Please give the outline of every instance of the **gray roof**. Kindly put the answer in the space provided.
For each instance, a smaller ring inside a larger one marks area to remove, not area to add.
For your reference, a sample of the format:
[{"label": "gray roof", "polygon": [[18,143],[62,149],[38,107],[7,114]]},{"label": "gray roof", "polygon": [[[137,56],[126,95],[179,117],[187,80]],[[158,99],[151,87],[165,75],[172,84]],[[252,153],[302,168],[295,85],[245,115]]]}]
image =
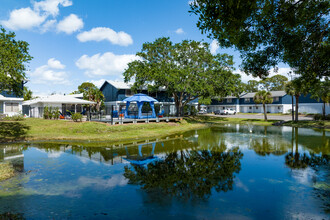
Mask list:
[{"label": "gray roof", "polygon": [[[282,97],[286,95],[286,92],[284,91],[270,91],[272,97]],[[256,93],[257,92],[252,92],[254,93],[247,93],[244,95],[240,97],[242,98],[253,98]]]}]

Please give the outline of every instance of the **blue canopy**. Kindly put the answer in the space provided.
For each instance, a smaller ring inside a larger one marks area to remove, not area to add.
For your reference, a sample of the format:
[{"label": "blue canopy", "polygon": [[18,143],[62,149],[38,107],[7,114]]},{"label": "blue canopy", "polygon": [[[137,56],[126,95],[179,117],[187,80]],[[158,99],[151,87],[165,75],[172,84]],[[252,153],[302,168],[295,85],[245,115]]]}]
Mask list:
[{"label": "blue canopy", "polygon": [[[142,118],[155,118],[156,116],[155,110],[154,107],[154,102],[158,102],[157,100],[145,94],[139,93],[125,99],[122,101],[126,101],[126,107],[125,114],[125,118],[133,118],[136,116],[130,115],[128,113],[128,109],[131,102],[137,102],[138,109],[138,113],[137,118],[141,119]],[[152,110],[152,115],[150,116],[142,116],[142,107],[144,102],[149,102]]]}]

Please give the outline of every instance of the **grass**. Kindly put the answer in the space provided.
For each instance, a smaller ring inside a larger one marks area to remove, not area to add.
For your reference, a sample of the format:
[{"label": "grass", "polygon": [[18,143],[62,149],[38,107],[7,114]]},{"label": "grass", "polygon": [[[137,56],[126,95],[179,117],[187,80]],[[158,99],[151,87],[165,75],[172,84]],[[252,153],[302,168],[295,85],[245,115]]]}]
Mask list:
[{"label": "grass", "polygon": [[172,134],[184,132],[189,130],[202,128],[207,126],[206,124],[196,123],[189,123],[183,120],[183,121],[175,123],[160,123],[138,124],[111,125],[99,122],[76,122],[60,120],[50,120],[29,118],[20,123],[31,128],[27,131],[25,139],[28,140],[56,140],[99,141],[110,142],[133,141],[141,139],[166,136]]},{"label": "grass", "polygon": [[278,121],[279,120],[270,120],[266,121],[262,119],[252,119],[240,118],[236,118],[208,116],[193,116],[195,117],[190,117],[186,118],[187,122],[192,123],[206,123],[211,125],[218,124],[230,124],[228,123],[237,124],[251,124],[256,125],[269,126]]},{"label": "grass", "polygon": [[0,163],[0,182],[10,178],[14,176],[15,176],[16,173],[14,168],[13,167],[10,163]]},{"label": "grass", "polygon": [[301,121],[295,122],[289,121],[282,124],[285,126],[300,127],[315,128],[324,129],[328,131],[330,131],[330,121]]}]

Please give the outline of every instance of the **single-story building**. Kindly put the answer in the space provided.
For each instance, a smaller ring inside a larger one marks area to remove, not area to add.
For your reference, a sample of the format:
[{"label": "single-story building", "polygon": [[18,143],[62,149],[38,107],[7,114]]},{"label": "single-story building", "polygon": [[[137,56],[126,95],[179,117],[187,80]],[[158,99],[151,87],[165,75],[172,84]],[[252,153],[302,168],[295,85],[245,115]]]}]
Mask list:
[{"label": "single-story building", "polygon": [[18,97],[12,94],[9,94],[5,92],[1,92],[3,93],[0,93],[0,114],[5,114],[10,116],[21,113],[22,111],[22,105],[23,99],[22,97]]},{"label": "single-story building", "polygon": [[72,112],[82,112],[83,110],[83,105],[95,104],[95,102],[88,101],[83,99],[79,98],[81,95],[74,94],[76,95],[52,95],[38,98],[26,101],[23,102],[23,114],[28,116],[31,117],[39,118],[43,117],[44,109],[46,106],[53,109],[58,108],[60,112],[64,113],[65,114],[68,110]]}]

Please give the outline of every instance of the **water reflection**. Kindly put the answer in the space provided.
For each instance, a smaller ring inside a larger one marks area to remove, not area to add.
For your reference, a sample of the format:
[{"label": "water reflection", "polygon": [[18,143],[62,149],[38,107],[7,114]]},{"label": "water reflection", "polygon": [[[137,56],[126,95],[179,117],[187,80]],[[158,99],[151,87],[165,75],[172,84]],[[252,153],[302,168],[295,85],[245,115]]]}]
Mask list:
[{"label": "water reflection", "polygon": [[[230,214],[244,216],[253,219],[269,218],[269,210],[277,215],[273,218],[288,219],[308,213],[308,217],[316,219],[320,217],[324,218],[324,213],[329,213],[330,201],[329,132],[298,128],[253,126],[251,133],[248,126],[229,125],[225,127],[214,127],[160,139],[122,145],[100,147],[81,144],[35,143],[20,145],[0,146],[0,162],[19,160],[17,170],[25,171],[22,176],[0,183],[0,219],[3,213],[23,213],[28,218],[98,218],[93,214],[106,213],[113,217],[132,219],[138,213],[145,218],[155,218],[159,215],[171,217],[169,213],[190,213],[192,217],[202,212],[206,218],[219,218]],[[271,200],[277,210],[270,205],[263,202],[265,198]],[[154,216],[148,216],[149,210],[157,212]],[[306,205],[298,202],[303,200]],[[294,209],[296,215],[291,215]],[[56,216],[50,212],[60,214]]]},{"label": "water reflection", "polygon": [[208,198],[211,194],[212,189],[214,189],[218,192],[232,190],[235,176],[234,173],[239,173],[241,166],[240,160],[243,156],[242,152],[237,148],[227,151],[229,152],[220,151],[198,150],[185,151],[183,150],[166,154],[164,160],[157,161],[153,163],[148,164],[147,167],[134,165],[131,167],[126,166],[124,176],[129,180],[129,184],[141,185],[141,188],[149,192],[156,192],[167,195],[170,195],[186,199],[194,197],[201,198]]}]

